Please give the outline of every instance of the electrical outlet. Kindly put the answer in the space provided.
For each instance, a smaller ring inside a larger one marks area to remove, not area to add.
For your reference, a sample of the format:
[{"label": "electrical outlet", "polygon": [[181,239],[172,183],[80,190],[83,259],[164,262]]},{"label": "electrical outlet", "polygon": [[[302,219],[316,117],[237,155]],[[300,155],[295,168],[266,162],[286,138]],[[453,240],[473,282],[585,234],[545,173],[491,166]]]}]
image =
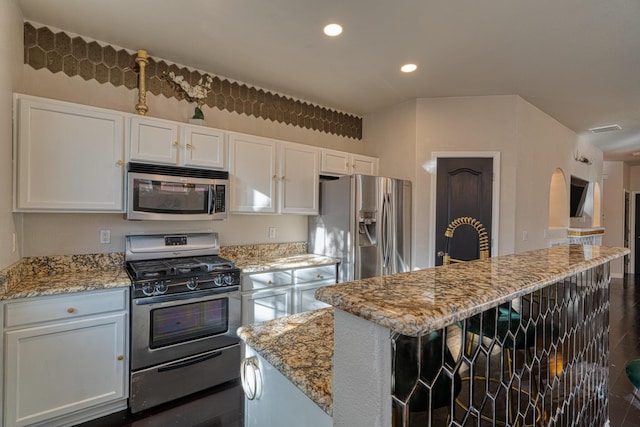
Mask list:
[{"label": "electrical outlet", "polygon": [[110,244],[111,242],[110,230],[100,230],[100,243],[103,244]]},{"label": "electrical outlet", "polygon": [[17,248],[17,237],[15,232],[13,233],[12,234],[12,252],[15,252]]},{"label": "electrical outlet", "polygon": [[522,232],[522,239],[523,241],[527,241],[528,239],[528,230],[527,232],[526,230]]},{"label": "electrical outlet", "polygon": [[269,238],[276,238],[276,227],[269,227],[268,232]]}]

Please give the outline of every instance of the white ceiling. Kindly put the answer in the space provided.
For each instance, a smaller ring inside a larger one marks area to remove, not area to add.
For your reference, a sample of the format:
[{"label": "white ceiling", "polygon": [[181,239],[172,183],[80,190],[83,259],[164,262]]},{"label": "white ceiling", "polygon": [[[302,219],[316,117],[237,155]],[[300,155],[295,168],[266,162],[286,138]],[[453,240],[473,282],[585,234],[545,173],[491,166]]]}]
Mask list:
[{"label": "white ceiling", "polygon": [[[25,19],[133,50],[146,49],[149,55],[358,115],[362,115],[413,98],[508,94],[517,94],[604,150],[606,160],[635,160],[629,153],[640,150],[640,0],[221,0],[19,0]],[[321,33],[324,24],[334,21],[344,25],[344,33],[334,40]],[[623,130],[591,135],[588,128],[618,123]],[[405,62],[415,62],[419,69],[407,76],[398,70]]]}]

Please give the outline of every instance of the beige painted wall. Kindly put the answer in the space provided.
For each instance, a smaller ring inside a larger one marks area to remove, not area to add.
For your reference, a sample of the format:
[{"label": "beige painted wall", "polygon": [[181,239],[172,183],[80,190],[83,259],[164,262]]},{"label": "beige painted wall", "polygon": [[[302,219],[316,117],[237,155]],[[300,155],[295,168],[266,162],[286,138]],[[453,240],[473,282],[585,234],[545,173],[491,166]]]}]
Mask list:
[{"label": "beige painted wall", "polygon": [[433,152],[500,152],[501,158],[500,222],[498,233],[498,242],[499,254],[513,253],[513,245],[509,237],[513,235],[513,220],[514,200],[515,169],[504,166],[514,164],[517,159],[515,143],[516,133],[515,106],[518,96],[488,96],[486,97],[467,97],[422,99],[418,100],[417,125],[417,150],[416,163],[412,165],[416,171],[417,192],[416,197],[416,209],[422,216],[416,223],[417,248],[421,249],[421,267],[434,266],[436,249],[434,244],[435,221],[432,210],[432,181],[435,177],[435,166],[432,162]]},{"label": "beige painted wall", "polygon": [[[551,178],[556,167],[562,169],[567,176],[574,174],[596,182],[601,182],[602,152],[595,147],[581,143],[573,132],[517,95],[494,96],[417,99],[414,114],[412,110],[414,103],[410,102],[366,116],[364,120],[365,144],[371,144],[371,150],[384,159],[385,170],[408,178],[413,168],[414,196],[414,268],[425,268],[434,265],[434,221],[432,209],[432,185],[435,169],[433,162],[434,152],[468,152],[489,154],[500,152],[500,185],[498,242],[498,255],[550,246],[552,236],[548,236],[548,225]],[[592,165],[588,166],[573,160],[577,151],[592,160]],[[415,126],[415,150],[411,147],[413,123]],[[398,129],[406,125],[410,129]],[[565,190],[569,191],[569,181]]]},{"label": "beige painted wall", "polygon": [[[603,245],[622,247],[624,242],[624,191],[629,188],[630,178],[630,174],[629,167],[622,162],[616,161],[607,161],[603,163],[603,208],[602,225],[605,229],[605,234],[603,238]],[[623,273],[623,259],[618,259],[611,262],[611,274],[615,277],[622,277]]]},{"label": "beige painted wall", "polygon": [[[549,222],[549,208],[551,181],[554,171],[558,168],[562,170],[567,178],[566,188],[569,192],[570,177],[572,174],[593,182],[601,182],[603,155],[599,149],[586,143],[580,143],[575,133],[520,97],[517,106],[518,149],[516,205],[515,217],[516,221],[514,240],[515,253],[549,246],[548,226]],[[592,227],[591,217],[586,214],[584,222],[572,219],[568,222],[575,227]],[[589,165],[575,161],[576,152],[590,159],[593,164]],[[522,236],[526,230],[527,240]]]},{"label": "beige painted wall", "polygon": [[363,133],[363,139],[366,143],[367,153],[382,160],[379,165],[379,175],[415,181],[415,169],[406,165],[416,158],[416,106],[417,100],[414,99],[392,107],[379,116],[374,115],[368,117],[364,120]]},{"label": "beige painted wall", "polygon": [[21,216],[12,214],[12,92],[21,88],[21,67],[23,52],[23,36],[22,15],[15,0],[0,0],[0,62],[1,66],[0,79],[0,269],[12,264],[20,258],[20,248],[13,249],[13,233],[19,233],[21,227]]}]

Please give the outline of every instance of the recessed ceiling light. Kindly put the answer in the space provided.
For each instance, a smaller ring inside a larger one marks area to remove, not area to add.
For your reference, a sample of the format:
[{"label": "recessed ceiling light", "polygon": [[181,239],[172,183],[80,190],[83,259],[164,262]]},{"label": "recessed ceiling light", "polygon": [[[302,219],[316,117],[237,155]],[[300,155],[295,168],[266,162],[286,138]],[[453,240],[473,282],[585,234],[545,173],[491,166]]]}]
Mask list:
[{"label": "recessed ceiling light", "polygon": [[401,71],[407,73],[413,72],[417,69],[417,65],[415,64],[409,63],[407,64],[406,64],[401,67]]},{"label": "recessed ceiling light", "polygon": [[613,124],[615,125],[609,125],[598,127],[596,127],[588,129],[589,132],[594,133],[608,132],[609,131],[621,130],[621,127],[617,124]]},{"label": "recessed ceiling light", "polygon": [[343,29],[339,24],[331,23],[333,24],[329,24],[324,27],[324,33],[328,36],[334,37],[339,35],[342,33]]}]

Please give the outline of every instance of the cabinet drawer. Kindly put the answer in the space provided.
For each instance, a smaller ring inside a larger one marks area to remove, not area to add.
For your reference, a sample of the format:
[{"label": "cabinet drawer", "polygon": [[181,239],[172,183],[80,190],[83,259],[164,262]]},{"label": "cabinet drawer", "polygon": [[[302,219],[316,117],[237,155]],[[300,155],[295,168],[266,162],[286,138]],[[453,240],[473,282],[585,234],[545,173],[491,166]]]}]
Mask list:
[{"label": "cabinet drawer", "polygon": [[302,284],[311,282],[322,281],[336,282],[336,265],[332,263],[332,265],[317,267],[298,269],[294,271],[295,281],[296,284]]},{"label": "cabinet drawer", "polygon": [[127,296],[126,289],[117,289],[113,290],[85,293],[79,293],[45,297],[37,297],[32,299],[6,303],[4,312],[5,318],[5,327],[11,327],[34,323],[70,319],[88,315],[124,310],[127,306]]},{"label": "cabinet drawer", "polygon": [[275,271],[273,272],[269,272],[253,274],[243,276],[242,283],[242,291],[270,288],[285,285],[292,285],[292,276],[290,271]]}]

